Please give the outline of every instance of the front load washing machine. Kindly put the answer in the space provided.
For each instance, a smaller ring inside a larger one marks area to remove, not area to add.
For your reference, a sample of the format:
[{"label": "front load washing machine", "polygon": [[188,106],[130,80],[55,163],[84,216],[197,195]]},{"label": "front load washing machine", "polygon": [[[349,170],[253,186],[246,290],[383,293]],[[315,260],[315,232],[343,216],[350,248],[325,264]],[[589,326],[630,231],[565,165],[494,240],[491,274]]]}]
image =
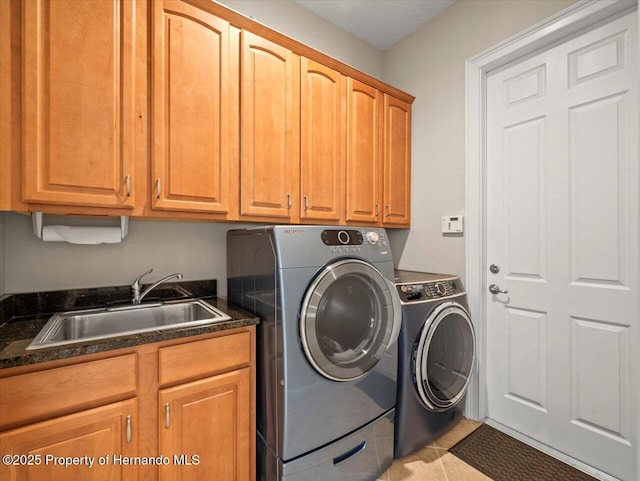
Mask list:
[{"label": "front load washing machine", "polygon": [[399,458],[409,455],[430,443],[453,427],[462,417],[464,406],[464,398],[474,366],[475,356],[475,335],[469,314],[465,291],[459,278],[447,275],[398,270],[395,273],[395,280],[402,306],[402,326],[399,339],[398,388],[395,424],[395,440],[394,457]]},{"label": "front load washing machine", "polygon": [[401,321],[401,306],[393,280],[393,264],[385,229],[327,226],[272,226],[229,231],[227,236],[228,300],[261,316],[257,331],[257,480],[262,481],[374,480],[391,464],[393,457],[393,421],[395,414],[397,364],[397,342]]}]

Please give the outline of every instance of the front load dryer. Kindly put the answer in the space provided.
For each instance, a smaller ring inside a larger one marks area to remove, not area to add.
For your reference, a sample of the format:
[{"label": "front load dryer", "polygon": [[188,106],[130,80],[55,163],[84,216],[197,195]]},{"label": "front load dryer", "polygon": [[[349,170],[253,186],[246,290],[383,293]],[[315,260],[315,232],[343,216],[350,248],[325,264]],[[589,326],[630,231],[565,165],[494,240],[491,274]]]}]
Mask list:
[{"label": "front load dryer", "polygon": [[384,229],[325,226],[272,226],[228,231],[228,300],[261,316],[257,333],[257,479],[261,481],[374,480],[391,464],[393,457],[393,420],[395,415],[397,363],[397,342],[401,321],[401,306],[393,280],[393,262]]},{"label": "front load dryer", "polygon": [[465,291],[459,278],[447,275],[397,270],[395,274],[397,288],[402,304],[402,327],[399,340],[398,389],[395,429],[394,458],[405,457],[430,443],[452,428],[462,417],[466,392],[474,366],[475,356],[475,338],[473,326],[469,315]]}]

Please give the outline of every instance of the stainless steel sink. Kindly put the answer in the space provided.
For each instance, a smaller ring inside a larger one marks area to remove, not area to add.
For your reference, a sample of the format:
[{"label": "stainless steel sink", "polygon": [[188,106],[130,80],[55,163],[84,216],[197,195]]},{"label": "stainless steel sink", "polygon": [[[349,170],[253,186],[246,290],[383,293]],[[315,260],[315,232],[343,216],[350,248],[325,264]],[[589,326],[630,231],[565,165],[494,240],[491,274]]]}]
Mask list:
[{"label": "stainless steel sink", "polygon": [[97,309],[56,313],[48,321],[33,341],[27,348],[29,350],[121,336],[161,330],[191,327],[229,320],[231,317],[200,300],[191,300],[147,305],[132,305],[115,308]]}]

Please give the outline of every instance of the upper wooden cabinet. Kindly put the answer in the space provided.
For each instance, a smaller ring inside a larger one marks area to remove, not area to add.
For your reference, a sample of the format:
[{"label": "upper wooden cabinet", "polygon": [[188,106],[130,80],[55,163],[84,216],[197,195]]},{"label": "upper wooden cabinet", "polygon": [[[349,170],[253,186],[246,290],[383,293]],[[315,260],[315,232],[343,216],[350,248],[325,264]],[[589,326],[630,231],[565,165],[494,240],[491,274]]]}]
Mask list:
[{"label": "upper wooden cabinet", "polygon": [[352,221],[376,225],[380,221],[381,207],[381,198],[380,191],[381,187],[382,161],[383,94],[378,90],[354,79],[349,78],[347,82],[348,107],[347,122],[347,143],[346,222]]},{"label": "upper wooden cabinet", "polygon": [[408,228],[410,220],[410,107],[413,97],[210,0],[0,0],[0,210],[35,211],[62,214],[119,215],[156,218],[369,225]]},{"label": "upper wooden cabinet", "polygon": [[23,2],[23,195],[26,202],[107,207],[129,209],[135,204],[133,183],[146,181],[134,177],[135,154],[134,139],[136,70],[140,64],[135,55],[136,35],[146,35],[144,25],[137,25],[136,2],[116,0],[95,1],[91,0],[32,0]]},{"label": "upper wooden cabinet", "polygon": [[242,51],[241,62],[241,189],[241,215],[266,216],[295,220],[295,212],[298,207],[299,162],[300,74],[300,58],[288,49],[249,32],[243,30],[241,40]]},{"label": "upper wooden cabinet", "polygon": [[346,78],[338,72],[317,62],[301,57],[301,131],[300,174],[301,209],[300,216],[302,221],[339,221],[343,218],[346,141]]},{"label": "upper wooden cabinet", "polygon": [[409,226],[410,221],[411,147],[411,105],[385,93],[384,98],[384,151],[383,202],[384,209],[382,223],[386,226]]},{"label": "upper wooden cabinet", "polygon": [[180,0],[156,0],[152,2],[153,14],[153,100],[152,196],[154,209],[230,214],[236,214],[238,199],[238,175],[239,43],[238,32],[231,29],[228,22]]},{"label": "upper wooden cabinet", "polygon": [[411,108],[410,104],[383,93],[374,88],[348,78],[347,183],[347,204],[346,219],[348,223],[379,225],[387,227],[409,227],[410,222],[411,120]]}]

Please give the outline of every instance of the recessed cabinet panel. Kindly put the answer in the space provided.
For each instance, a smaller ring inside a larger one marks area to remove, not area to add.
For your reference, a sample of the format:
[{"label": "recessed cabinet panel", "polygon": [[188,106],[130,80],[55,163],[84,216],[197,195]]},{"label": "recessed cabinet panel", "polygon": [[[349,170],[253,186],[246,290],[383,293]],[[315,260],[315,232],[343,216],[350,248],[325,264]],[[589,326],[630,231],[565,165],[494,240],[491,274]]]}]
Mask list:
[{"label": "recessed cabinet panel", "polygon": [[241,122],[241,214],[287,218],[291,217],[295,202],[297,208],[299,168],[299,58],[289,50],[249,32],[242,31],[242,64],[241,95],[242,99]]},{"label": "recessed cabinet panel", "polygon": [[136,63],[134,53],[137,33],[134,24],[136,3],[118,0],[60,0],[55,2],[36,0],[24,2],[23,47],[24,58],[23,103],[24,146],[23,157],[23,194],[26,201],[46,203],[111,207],[133,207],[134,146],[133,141],[134,93]]},{"label": "recessed cabinet panel", "polygon": [[345,162],[346,94],[346,78],[338,72],[306,58],[301,58],[301,170],[301,220],[316,220],[337,221],[341,219]]},{"label": "recessed cabinet panel", "polygon": [[[85,480],[90,481],[133,481],[138,479],[138,466],[117,461],[123,458],[132,458],[138,455],[137,447],[140,428],[137,415],[137,399],[119,402],[30,425],[0,434],[0,451],[5,455],[11,454],[32,456],[33,464],[20,463],[0,465],[0,479],[7,480],[69,481]],[[75,458],[79,463],[66,465],[54,462],[66,458]],[[106,455],[107,462],[97,462]],[[93,459],[93,465],[88,464]]]},{"label": "recessed cabinet panel", "polygon": [[181,481],[220,480],[250,481],[253,469],[246,455],[251,452],[250,446],[254,441],[251,431],[251,377],[249,367],[175,387],[161,390],[159,394],[159,446],[161,454],[173,460],[177,458],[195,465],[187,466],[174,462],[160,468],[160,479]]},{"label": "recessed cabinet panel", "polygon": [[381,212],[380,197],[382,150],[382,93],[378,90],[356,80],[349,78],[348,83],[347,179],[346,186],[347,191],[346,200],[347,204],[346,215],[346,221],[358,221],[374,224],[379,222]]},{"label": "recessed cabinet panel", "polygon": [[237,120],[238,90],[234,86],[238,81],[238,44],[230,45],[229,23],[179,0],[154,1],[154,82],[153,99],[154,136],[152,185],[153,209],[180,210],[201,212],[226,213],[236,204],[231,198],[237,195],[235,190],[237,139],[234,124]]},{"label": "recessed cabinet panel", "polygon": [[410,127],[411,123],[411,105],[385,94],[384,99],[384,110],[385,114],[384,125],[385,130],[384,143],[384,161],[383,194],[384,213],[383,224],[408,226],[410,221],[410,205],[411,133]]}]

